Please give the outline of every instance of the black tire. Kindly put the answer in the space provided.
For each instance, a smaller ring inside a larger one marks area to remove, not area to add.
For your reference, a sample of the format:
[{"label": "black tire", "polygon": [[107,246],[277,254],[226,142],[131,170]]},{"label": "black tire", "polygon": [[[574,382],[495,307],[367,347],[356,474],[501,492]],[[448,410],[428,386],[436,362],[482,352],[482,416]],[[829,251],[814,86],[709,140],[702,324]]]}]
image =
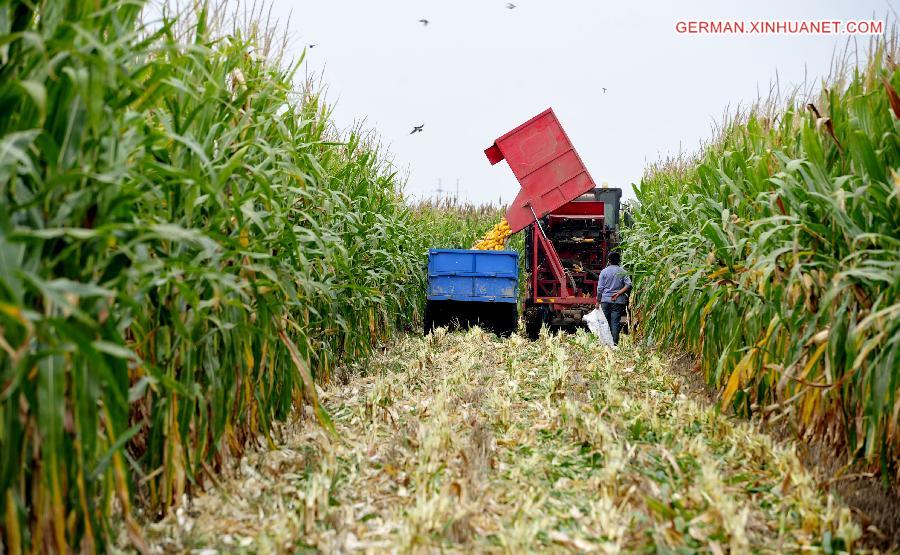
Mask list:
[{"label": "black tire", "polygon": [[542,323],[542,318],[535,314],[527,314],[525,318],[525,331],[528,338],[533,341],[538,339]]},{"label": "black tire", "polygon": [[536,306],[525,312],[525,325],[527,337],[532,341],[538,339],[542,326],[546,325],[550,328],[550,312],[546,306]]},{"label": "black tire", "polygon": [[518,326],[518,312],[516,304],[510,304],[500,313],[500,320],[498,323],[498,335],[504,337],[510,337],[516,330]]},{"label": "black tire", "polygon": [[434,308],[431,301],[426,301],[426,302],[423,320],[423,335],[427,336],[434,328]]}]

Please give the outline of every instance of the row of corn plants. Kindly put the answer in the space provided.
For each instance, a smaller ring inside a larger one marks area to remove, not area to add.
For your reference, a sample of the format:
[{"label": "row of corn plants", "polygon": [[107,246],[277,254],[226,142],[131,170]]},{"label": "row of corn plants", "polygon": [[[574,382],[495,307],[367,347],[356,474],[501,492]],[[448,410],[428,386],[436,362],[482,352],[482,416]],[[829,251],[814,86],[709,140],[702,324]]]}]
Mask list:
[{"label": "row of corn plants", "polygon": [[451,196],[437,200],[421,200],[411,204],[411,211],[414,219],[430,236],[429,246],[436,248],[454,248],[467,249],[480,240],[486,231],[490,229],[505,216],[505,207],[488,204],[476,205]]},{"label": "row of corn plants", "polygon": [[212,36],[202,2],[188,23],[169,16],[145,26],[142,2],[130,0],[14,0],[0,5],[0,510],[0,552],[100,551],[124,528],[136,549],[144,550],[137,520],[154,518],[180,503],[185,493],[208,482],[249,444],[271,441],[271,424],[305,405],[328,427],[328,414],[318,406],[314,380],[326,380],[335,364],[367,355],[373,345],[413,322],[422,303],[424,250],[439,224],[417,217],[404,201],[398,177],[375,146],[353,133],[336,142],[328,110],[312,90],[296,90],[296,65],[275,64],[259,54],[254,36]]},{"label": "row of corn plants", "polygon": [[503,237],[502,241],[494,244],[491,248],[517,251],[519,255],[519,274],[524,277],[519,279],[519,295],[524,296],[527,286],[524,252],[524,233],[508,234],[508,227],[505,223],[506,205],[485,204],[477,205],[470,202],[461,201],[455,197],[449,197],[438,200],[425,200],[414,203],[411,208],[414,220],[422,231],[419,236],[427,238],[427,248],[482,249],[486,246],[483,242],[490,234],[499,238],[498,229]]},{"label": "row of corn plants", "polygon": [[881,40],[874,45],[866,64],[827,84],[816,97],[792,100],[780,113],[764,105],[722,127],[721,136],[694,159],[663,162],[647,172],[638,187],[634,227],[627,232],[625,260],[635,274],[635,302],[643,334],[652,342],[694,353],[708,382],[720,389],[722,403],[743,414],[791,423],[802,436],[842,446],[847,462],[861,461],[880,469],[886,481],[896,483],[900,470],[900,100],[896,42]]}]

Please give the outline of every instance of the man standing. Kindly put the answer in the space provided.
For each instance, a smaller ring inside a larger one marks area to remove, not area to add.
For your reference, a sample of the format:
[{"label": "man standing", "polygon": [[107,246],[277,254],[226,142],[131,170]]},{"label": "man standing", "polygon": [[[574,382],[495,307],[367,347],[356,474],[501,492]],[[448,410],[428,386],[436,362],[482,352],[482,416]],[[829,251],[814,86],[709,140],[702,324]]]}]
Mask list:
[{"label": "man standing", "polygon": [[631,279],[620,265],[621,255],[617,252],[611,252],[608,257],[608,266],[600,272],[598,282],[597,295],[599,303],[609,325],[614,344],[618,344],[620,330],[621,318],[624,313],[628,303],[628,293],[631,289],[632,285]]}]

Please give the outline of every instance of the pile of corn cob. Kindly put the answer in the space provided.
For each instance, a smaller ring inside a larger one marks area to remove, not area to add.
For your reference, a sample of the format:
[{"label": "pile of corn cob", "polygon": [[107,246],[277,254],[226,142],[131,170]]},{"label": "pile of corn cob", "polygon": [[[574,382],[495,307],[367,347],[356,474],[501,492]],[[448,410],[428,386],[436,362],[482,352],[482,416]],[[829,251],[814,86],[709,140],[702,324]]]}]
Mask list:
[{"label": "pile of corn cob", "polygon": [[471,248],[477,250],[504,250],[507,240],[511,234],[508,222],[504,216],[499,223],[486,233],[484,237]]}]

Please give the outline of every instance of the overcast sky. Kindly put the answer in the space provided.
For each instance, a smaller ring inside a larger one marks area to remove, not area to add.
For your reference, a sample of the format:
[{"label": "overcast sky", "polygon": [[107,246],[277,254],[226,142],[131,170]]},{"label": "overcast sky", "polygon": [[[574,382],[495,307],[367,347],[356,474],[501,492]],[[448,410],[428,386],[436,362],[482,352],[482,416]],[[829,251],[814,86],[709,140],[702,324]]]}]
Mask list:
[{"label": "overcast sky", "polygon": [[[892,8],[888,0],[822,1],[728,1],[630,2],[513,0],[516,9],[507,9],[507,0],[274,0],[274,15],[285,22],[289,16],[295,57],[306,44],[317,45],[307,52],[306,71],[323,74],[338,125],[345,127],[362,118],[383,137],[399,170],[408,176],[407,193],[410,197],[436,196],[438,187],[455,192],[458,179],[460,197],[475,202],[510,201],[519,188],[506,163],[491,167],[482,152],[495,138],[549,107],[553,107],[596,182],[623,188],[632,197],[631,183],[639,182],[645,164],[679,151],[694,151],[728,107],[751,102],[768,91],[777,74],[784,91],[792,84],[815,83],[828,73],[835,49],[842,50],[847,36],[688,36],[675,33],[676,21],[694,19],[885,19]],[[409,134],[414,125],[424,124],[423,133]],[[856,39],[862,51],[869,39]],[[427,28],[417,20],[429,19]]]}]

